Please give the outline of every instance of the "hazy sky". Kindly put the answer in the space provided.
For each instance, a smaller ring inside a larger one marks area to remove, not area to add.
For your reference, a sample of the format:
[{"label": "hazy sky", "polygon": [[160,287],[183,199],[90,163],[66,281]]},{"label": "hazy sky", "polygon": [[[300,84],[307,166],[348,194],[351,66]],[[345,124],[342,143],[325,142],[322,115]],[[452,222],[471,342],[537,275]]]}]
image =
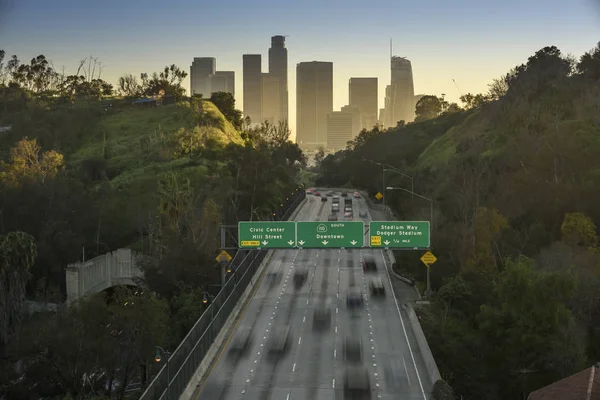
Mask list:
[{"label": "hazy sky", "polygon": [[[68,72],[75,72],[79,61],[91,54],[100,58],[105,66],[102,77],[114,84],[123,73],[154,72],[173,62],[188,71],[194,57],[217,57],[217,70],[233,70],[236,74],[236,97],[238,108],[242,107],[242,53],[263,53],[263,72],[267,72],[267,57],[271,35],[286,35],[289,58],[290,126],[295,131],[295,97],[296,63],[304,61],[334,61],[334,111],[348,103],[348,81],[350,77],[379,77],[379,108],[383,107],[384,88],[390,79],[389,38],[393,39],[394,55],[405,56],[412,62],[416,94],[445,94],[448,100],[457,101],[460,93],[452,81],[453,77],[462,92],[483,93],[492,79],[506,72],[546,45],[556,45],[564,52],[579,56],[600,41],[600,8],[597,0],[417,0],[306,0],[298,1],[246,0],[232,1],[178,0],[146,1],[128,0],[0,0],[0,47],[24,61],[43,53],[58,67],[64,66]],[[189,76],[183,84],[189,92]]]}]

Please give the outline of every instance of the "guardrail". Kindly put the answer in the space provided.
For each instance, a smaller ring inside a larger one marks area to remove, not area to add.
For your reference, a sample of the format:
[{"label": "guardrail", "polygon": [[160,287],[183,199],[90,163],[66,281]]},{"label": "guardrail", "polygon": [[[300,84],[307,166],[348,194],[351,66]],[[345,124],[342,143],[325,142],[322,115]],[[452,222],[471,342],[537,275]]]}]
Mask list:
[{"label": "guardrail", "polygon": [[[268,252],[267,250],[238,250],[231,262],[233,273],[189,332],[161,369],[141,396],[140,400],[177,400],[184,391],[195,372],[215,340],[217,336],[263,260]],[[286,221],[305,197],[305,190],[300,190],[284,213],[277,219]]]}]

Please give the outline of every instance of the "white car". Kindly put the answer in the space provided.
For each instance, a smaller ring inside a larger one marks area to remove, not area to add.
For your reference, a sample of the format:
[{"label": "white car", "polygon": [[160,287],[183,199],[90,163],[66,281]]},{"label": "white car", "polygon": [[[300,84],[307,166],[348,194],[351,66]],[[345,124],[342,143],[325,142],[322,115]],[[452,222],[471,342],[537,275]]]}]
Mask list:
[{"label": "white car", "polygon": [[359,192],[354,192],[353,197],[356,198],[360,198],[360,196]]}]

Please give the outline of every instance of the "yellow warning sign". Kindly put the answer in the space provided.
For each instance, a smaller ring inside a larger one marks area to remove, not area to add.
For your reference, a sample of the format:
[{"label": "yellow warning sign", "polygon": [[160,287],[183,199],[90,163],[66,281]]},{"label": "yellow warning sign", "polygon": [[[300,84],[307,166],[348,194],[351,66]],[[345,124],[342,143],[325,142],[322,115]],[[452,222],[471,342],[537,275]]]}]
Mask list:
[{"label": "yellow warning sign", "polygon": [[429,267],[437,261],[437,258],[429,251],[428,251],[419,259],[428,267]]},{"label": "yellow warning sign", "polygon": [[229,262],[233,259],[232,258],[229,254],[229,253],[224,250],[222,250],[220,254],[216,257],[216,261],[220,263],[224,263]]},{"label": "yellow warning sign", "polygon": [[370,245],[373,246],[381,246],[381,236],[371,236],[370,241]]},{"label": "yellow warning sign", "polygon": [[259,247],[260,245],[260,241],[241,241],[241,247]]},{"label": "yellow warning sign", "polygon": [[375,197],[377,200],[381,200],[384,196],[379,191],[375,196]]}]

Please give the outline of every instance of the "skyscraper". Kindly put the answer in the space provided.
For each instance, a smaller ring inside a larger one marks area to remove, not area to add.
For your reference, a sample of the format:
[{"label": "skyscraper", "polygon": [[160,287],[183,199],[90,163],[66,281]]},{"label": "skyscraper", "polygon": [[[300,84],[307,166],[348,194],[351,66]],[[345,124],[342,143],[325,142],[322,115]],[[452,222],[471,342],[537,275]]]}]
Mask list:
[{"label": "skyscraper", "polygon": [[394,125],[401,120],[408,122],[413,122],[415,117],[414,102],[414,88],[411,62],[406,58],[393,56],[391,59],[391,79]]},{"label": "skyscraper", "polygon": [[260,122],[268,121],[273,124],[277,124],[280,119],[280,100],[279,96],[280,92],[279,78],[267,73],[262,73],[262,85],[261,89],[262,93],[262,114]]},{"label": "skyscraper", "polygon": [[194,58],[194,59],[190,68],[190,91],[191,95],[198,94],[202,94],[205,98],[210,96],[210,88],[209,77],[215,73],[216,69],[216,58],[210,57],[203,57],[199,58]]},{"label": "skyscraper", "polygon": [[235,71],[217,71],[209,77],[210,87],[210,93],[221,92],[228,92],[235,96]]},{"label": "skyscraper", "polygon": [[245,54],[243,57],[243,108],[245,116],[250,117],[251,121],[259,124],[262,120],[262,77],[261,54]]},{"label": "skyscraper", "polygon": [[378,105],[378,82],[377,78],[350,78],[349,83],[349,105],[358,107],[360,114],[360,118],[361,122],[359,130],[366,129],[370,130],[377,123]]},{"label": "skyscraper", "polygon": [[287,49],[285,46],[285,36],[271,36],[271,46],[269,50],[269,74],[274,77],[278,78],[279,82],[279,94],[280,110],[279,121],[288,121],[288,56]]},{"label": "skyscraper", "polygon": [[209,98],[212,93],[220,91],[228,92],[235,95],[235,75],[234,71],[216,71],[216,58],[212,57],[195,58],[190,68],[190,91],[191,95],[200,94],[205,98]]},{"label": "skyscraper", "polygon": [[309,150],[314,150],[320,147],[327,145],[327,116],[333,109],[333,62],[325,62],[313,61],[311,62],[302,62],[297,65],[297,83],[296,87],[297,97],[297,114],[296,141],[302,149]]},{"label": "skyscraper", "polygon": [[327,118],[327,149],[336,151],[341,150],[346,148],[347,142],[353,140],[361,130],[361,113],[358,106],[344,106],[340,111],[328,113]]}]

